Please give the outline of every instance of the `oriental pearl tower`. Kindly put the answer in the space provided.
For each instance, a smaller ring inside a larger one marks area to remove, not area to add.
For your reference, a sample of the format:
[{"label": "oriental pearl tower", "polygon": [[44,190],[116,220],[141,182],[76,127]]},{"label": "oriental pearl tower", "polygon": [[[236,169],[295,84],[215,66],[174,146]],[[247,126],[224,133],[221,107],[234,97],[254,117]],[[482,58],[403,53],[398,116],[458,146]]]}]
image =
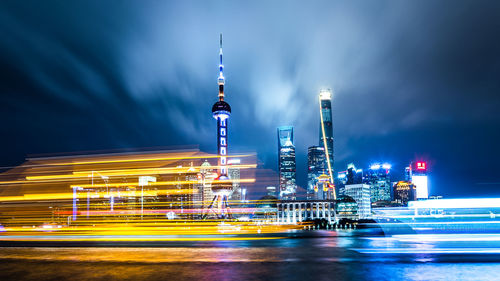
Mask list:
[{"label": "oriental pearl tower", "polygon": [[222,219],[231,217],[229,210],[228,197],[231,193],[233,188],[232,183],[227,174],[228,135],[228,122],[231,112],[231,108],[229,104],[224,101],[224,89],[225,79],[223,73],[224,68],[222,59],[223,55],[222,46],[222,34],[220,34],[220,46],[219,55],[220,59],[219,66],[218,87],[219,89],[218,98],[219,100],[213,105],[212,110],[213,116],[217,121],[217,140],[218,168],[219,166],[218,176],[212,185],[212,189],[214,196],[209,208],[217,217]]}]

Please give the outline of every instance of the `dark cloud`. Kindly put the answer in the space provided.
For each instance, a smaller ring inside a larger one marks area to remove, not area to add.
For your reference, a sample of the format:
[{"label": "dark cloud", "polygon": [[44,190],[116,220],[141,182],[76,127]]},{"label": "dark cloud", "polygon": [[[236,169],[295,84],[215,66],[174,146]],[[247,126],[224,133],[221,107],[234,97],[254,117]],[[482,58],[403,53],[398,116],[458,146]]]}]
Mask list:
[{"label": "dark cloud", "polygon": [[432,162],[432,192],[453,196],[495,194],[500,186],[498,176],[500,108],[500,39],[499,3],[491,1],[421,1],[417,2],[351,1],[277,2],[271,1],[164,1],[5,1],[0,4],[0,94],[2,126],[2,165],[18,164],[27,153],[45,153],[67,151],[200,144],[203,150],[214,151],[214,123],[209,109],[216,98],[218,33],[223,31],[227,87],[227,99],[234,111],[230,121],[232,151],[257,150],[265,168],[276,168],[276,126],[295,125],[298,155],[299,183],[304,184],[306,148],[318,142],[317,94],[320,88],[326,87],[334,89],[334,122],[336,169],[342,169],[351,160],[365,167],[372,161],[391,161],[399,171],[413,158],[423,158]]}]

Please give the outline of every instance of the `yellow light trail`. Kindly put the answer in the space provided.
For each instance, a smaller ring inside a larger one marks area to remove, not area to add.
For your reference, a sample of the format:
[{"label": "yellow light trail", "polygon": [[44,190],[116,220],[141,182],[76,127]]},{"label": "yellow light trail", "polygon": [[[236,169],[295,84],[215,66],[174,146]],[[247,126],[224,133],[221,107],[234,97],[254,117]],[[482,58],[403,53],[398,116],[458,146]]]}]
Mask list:
[{"label": "yellow light trail", "polygon": [[[73,199],[75,195],[77,199],[84,198],[86,199],[88,195],[86,192],[78,192],[75,194],[71,193],[57,193],[35,194],[27,194],[20,196],[6,196],[0,197],[0,202],[19,201],[30,201],[53,200],[66,200]],[[103,196],[124,197],[141,197],[142,191],[112,191],[108,192],[92,192],[89,197],[93,199],[98,198],[107,198]],[[162,195],[193,194],[198,193],[193,189],[169,189],[167,190],[144,190],[143,193],[145,197],[148,197]],[[94,197],[97,195],[99,197]]]},{"label": "yellow light trail", "polygon": [[[184,167],[153,168],[135,169],[104,170],[86,171],[76,171],[71,174],[50,175],[32,176],[27,176],[26,180],[30,181],[39,180],[62,179],[78,179],[91,177],[100,178],[100,176],[120,176],[141,175],[164,174],[188,173],[192,172],[197,172],[203,169],[207,169],[207,167],[199,166],[188,166]],[[249,164],[245,165],[231,165],[231,168],[245,169],[256,168],[257,164]],[[209,169],[217,169],[221,166],[210,166]],[[21,183],[19,182],[11,181],[7,183]],[[1,185],[5,182],[0,182]],[[194,171],[189,170],[194,169]]]},{"label": "yellow light trail", "polygon": [[[69,186],[72,187],[89,188],[110,187],[120,187],[135,186],[139,186],[138,181],[133,183],[115,183],[93,184],[84,184],[79,185],[77,184]],[[172,185],[195,184],[201,184],[201,180],[189,180],[185,181],[171,181],[153,182],[149,182],[147,186],[153,186]],[[213,184],[222,183],[232,183],[234,180],[214,180],[210,182]],[[255,179],[239,179],[238,182],[241,183],[251,183],[255,182]]]},{"label": "yellow light trail", "polygon": [[[47,165],[53,165],[57,166],[64,165],[75,165],[98,164],[115,163],[134,162],[155,161],[178,160],[198,159],[215,158],[221,157],[217,155],[197,155],[199,156],[194,156],[172,157],[155,157],[149,158],[127,159],[108,160],[94,161],[89,161],[73,162],[51,163],[47,163]],[[253,155],[251,154],[244,154],[240,155],[236,155],[226,156],[232,158],[237,157],[241,158],[242,157],[248,157]]]}]

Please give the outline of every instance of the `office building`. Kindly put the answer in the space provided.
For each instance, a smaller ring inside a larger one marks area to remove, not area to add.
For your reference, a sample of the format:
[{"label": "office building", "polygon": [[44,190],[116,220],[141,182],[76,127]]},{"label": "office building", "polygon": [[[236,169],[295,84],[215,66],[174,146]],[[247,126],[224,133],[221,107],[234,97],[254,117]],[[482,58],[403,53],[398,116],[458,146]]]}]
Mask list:
[{"label": "office building", "polygon": [[345,185],[349,184],[359,184],[363,183],[363,170],[361,169],[357,169],[353,163],[349,163],[351,164],[348,164],[347,169],[344,171],[339,172],[337,177],[336,184],[337,189],[338,193],[338,196],[342,196],[345,195]]},{"label": "office building", "polygon": [[391,201],[392,197],[392,185],[390,179],[390,175],[391,165],[387,163],[382,164],[376,163],[372,164],[365,174],[364,183],[371,185],[371,202],[374,203],[378,201]]},{"label": "office building", "polygon": [[308,156],[307,154],[308,162],[308,170],[307,177],[308,175],[307,195],[307,199],[319,199],[315,195],[315,189],[318,190],[318,178],[322,175],[327,173],[325,166],[326,162],[325,161],[325,151],[323,147],[319,146],[312,146],[308,148]]},{"label": "office building", "polygon": [[345,185],[345,196],[349,196],[357,203],[358,209],[358,216],[360,219],[367,218],[371,217],[371,210],[370,189],[370,185],[366,184],[351,184],[349,185]]},{"label": "office building", "polygon": [[428,170],[427,164],[426,162],[418,161],[413,164],[413,162],[410,166],[411,174],[411,181],[416,187],[416,196],[417,200],[420,199],[428,199],[428,178],[427,174]]},{"label": "office building", "polygon": [[282,126],[277,129],[278,137],[278,158],[279,180],[279,198],[286,200],[296,200],[296,165],[295,150],[293,132],[293,126]]},{"label": "office building", "polygon": [[416,200],[416,186],[410,182],[404,181],[398,181],[394,186],[394,201],[399,204],[403,206],[407,206],[409,201],[413,201]]},{"label": "office building", "polygon": [[337,219],[349,219],[354,220],[358,219],[358,205],[356,201],[352,198],[348,196],[340,196],[339,194],[339,199],[335,201],[335,208]]}]

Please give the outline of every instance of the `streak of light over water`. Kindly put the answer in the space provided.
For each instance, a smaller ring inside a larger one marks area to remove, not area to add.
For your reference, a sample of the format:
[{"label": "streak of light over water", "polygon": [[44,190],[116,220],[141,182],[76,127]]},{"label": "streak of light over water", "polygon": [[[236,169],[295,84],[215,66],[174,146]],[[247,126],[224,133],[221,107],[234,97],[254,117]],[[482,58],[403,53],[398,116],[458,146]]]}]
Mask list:
[{"label": "streak of light over water", "polygon": [[12,247],[0,248],[0,275],[1,279],[52,280],[66,279],[77,280],[110,280],[115,279],[138,280],[294,280],[481,280],[498,280],[500,254],[495,251],[484,251],[484,249],[496,250],[500,248],[500,242],[490,236],[484,236],[484,241],[478,236],[430,236],[426,237],[414,236],[367,238],[353,237],[346,233],[315,231],[294,238],[266,240],[208,241],[189,241],[165,242],[158,244],[134,244],[134,247],[114,244],[94,244],[95,247]]}]

